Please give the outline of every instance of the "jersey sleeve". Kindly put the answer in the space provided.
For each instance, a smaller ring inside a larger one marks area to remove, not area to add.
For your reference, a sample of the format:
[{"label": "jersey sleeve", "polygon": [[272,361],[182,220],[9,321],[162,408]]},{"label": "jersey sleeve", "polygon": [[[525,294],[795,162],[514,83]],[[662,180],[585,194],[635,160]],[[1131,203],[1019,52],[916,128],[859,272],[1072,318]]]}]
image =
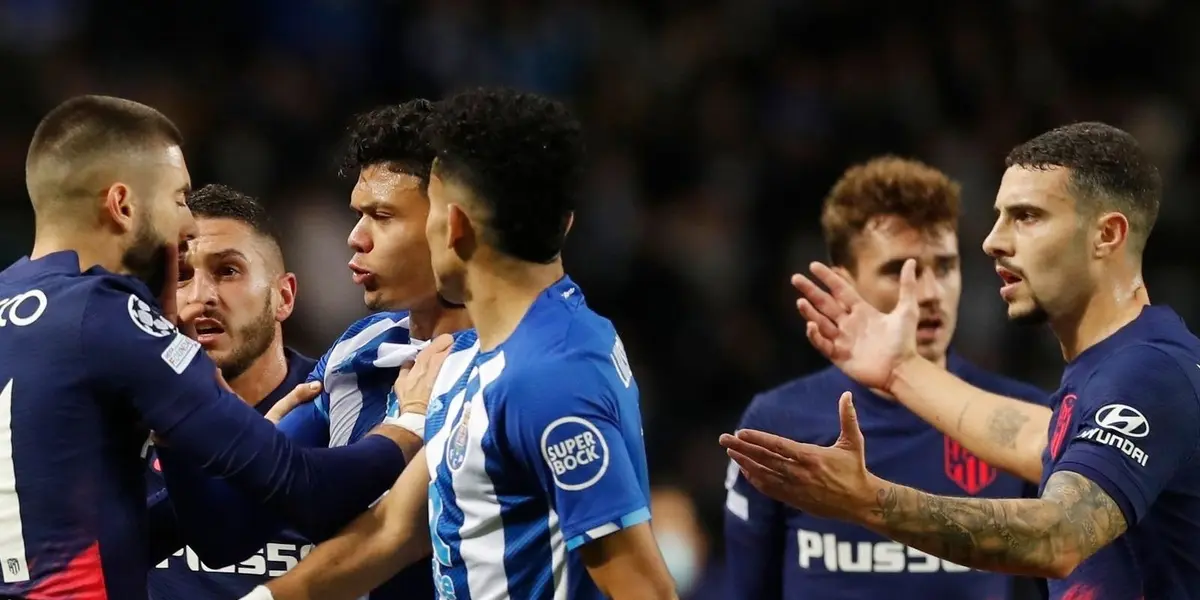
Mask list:
[{"label": "jersey sleeve", "polygon": [[584,363],[551,372],[530,373],[507,383],[500,393],[506,395],[506,433],[519,459],[532,473],[555,511],[568,549],[573,550],[590,541],[649,520],[649,504],[633,453],[645,458],[639,423],[631,427],[618,405],[620,395],[630,390],[619,390],[597,370],[607,364]]},{"label": "jersey sleeve", "polygon": [[394,483],[406,463],[401,448],[386,438],[375,435],[347,448],[307,450],[292,443],[267,420],[217,383],[215,366],[196,342],[180,334],[146,301],[113,283],[99,284],[88,299],[80,328],[81,344],[90,383],[114,401],[126,402],[144,424],[168,441],[174,453],[198,465],[210,476],[227,478],[254,501],[266,503],[298,525],[311,517],[315,506],[367,506]]},{"label": "jersey sleeve", "polygon": [[1158,348],[1142,345],[1122,349],[1106,360],[1077,393],[1076,407],[1082,408],[1079,431],[1063,450],[1053,471],[1073,471],[1099,485],[1120,507],[1130,527],[1139,522],[1182,464],[1195,454],[1200,436],[1200,407],[1194,387],[1178,362]]},{"label": "jersey sleeve", "polygon": [[329,443],[329,425],[327,413],[321,411],[315,400],[314,401],[299,405],[280,420],[278,427],[288,438],[305,447],[327,447]]},{"label": "jersey sleeve", "polygon": [[[724,516],[726,559],[726,597],[761,598],[765,600],[778,599],[782,597],[782,583],[785,524],[781,504],[759,492],[742,475],[735,462],[730,461],[725,478],[726,498]],[[769,416],[764,414],[764,397],[758,396],[748,407],[739,424],[739,429],[772,430]]]}]

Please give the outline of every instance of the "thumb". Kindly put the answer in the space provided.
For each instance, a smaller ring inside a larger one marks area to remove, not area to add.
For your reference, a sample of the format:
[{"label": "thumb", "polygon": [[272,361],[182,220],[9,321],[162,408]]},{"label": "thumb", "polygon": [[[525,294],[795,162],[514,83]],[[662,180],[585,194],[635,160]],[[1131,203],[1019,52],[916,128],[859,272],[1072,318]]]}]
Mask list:
[{"label": "thumb", "polygon": [[900,282],[899,297],[897,305],[897,309],[906,311],[911,310],[916,310],[917,306],[917,294],[916,261],[913,259],[907,259],[904,263],[900,275]]},{"label": "thumb", "polygon": [[861,453],[864,445],[864,440],[860,429],[856,411],[854,406],[851,392],[845,391],[839,399],[839,412],[841,427],[841,432],[836,445],[855,450]]}]

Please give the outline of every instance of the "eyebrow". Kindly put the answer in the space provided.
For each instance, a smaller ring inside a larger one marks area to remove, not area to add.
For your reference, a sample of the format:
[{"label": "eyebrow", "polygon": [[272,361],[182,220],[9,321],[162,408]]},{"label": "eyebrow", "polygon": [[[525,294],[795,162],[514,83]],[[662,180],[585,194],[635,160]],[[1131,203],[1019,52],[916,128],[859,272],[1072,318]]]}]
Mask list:
[{"label": "eyebrow", "polygon": [[189,253],[192,258],[197,261],[202,259],[206,261],[234,259],[239,259],[244,262],[249,262],[249,258],[240,250],[232,248],[228,248],[215,252],[205,254],[202,256],[192,252]]}]

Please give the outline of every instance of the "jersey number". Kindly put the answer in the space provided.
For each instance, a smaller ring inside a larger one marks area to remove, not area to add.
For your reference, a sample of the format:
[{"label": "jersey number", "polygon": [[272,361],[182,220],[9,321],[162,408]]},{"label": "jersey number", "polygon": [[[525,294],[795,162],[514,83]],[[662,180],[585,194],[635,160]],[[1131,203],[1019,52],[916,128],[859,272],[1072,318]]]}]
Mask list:
[{"label": "jersey number", "polygon": [[[26,550],[23,536],[20,500],[14,485],[0,492],[0,571],[3,583],[12,583],[28,581],[30,577],[26,560]],[[0,481],[15,482],[15,470],[13,457],[12,428],[11,424],[14,380],[10,379],[0,391]]]}]

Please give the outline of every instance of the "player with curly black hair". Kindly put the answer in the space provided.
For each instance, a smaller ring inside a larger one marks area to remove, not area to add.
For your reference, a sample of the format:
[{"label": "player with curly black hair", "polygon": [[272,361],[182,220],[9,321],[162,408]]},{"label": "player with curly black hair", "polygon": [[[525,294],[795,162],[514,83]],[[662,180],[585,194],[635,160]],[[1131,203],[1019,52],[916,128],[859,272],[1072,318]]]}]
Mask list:
[{"label": "player with curly black hair", "polygon": [[[360,218],[347,239],[355,257],[348,264],[355,282],[363,286],[365,305],[377,312],[353,324],[319,361],[308,380],[322,383],[324,389],[314,402],[297,406],[278,425],[293,438],[314,446],[340,446],[356,441],[385,419],[412,432],[405,454],[410,461],[421,446],[426,406],[422,403],[399,403],[391,389],[403,366],[435,337],[469,329],[469,318],[464,308],[442,301],[436,289],[424,230],[430,205],[426,194],[434,155],[425,134],[434,105],[425,99],[382,107],[358,116],[351,127],[340,174],[356,179],[350,203]],[[266,537],[268,528],[278,529],[282,524],[252,505],[233,506],[214,484],[174,472],[167,478],[175,497],[177,487],[186,494],[187,506],[176,507],[197,522],[219,505],[221,514],[236,514],[240,517],[209,524],[190,532],[192,545],[207,565],[218,566],[246,560]],[[434,597],[428,566],[421,565],[406,570],[369,593],[371,599]],[[354,517],[356,513],[324,514],[322,530],[305,529],[301,533],[312,540],[324,539]],[[450,335],[431,346],[447,349]],[[436,373],[437,362],[428,363],[429,370]],[[314,506],[314,512],[326,511],[326,507]]]},{"label": "player with curly black hair", "polygon": [[649,489],[637,389],[621,340],[610,322],[588,308],[581,290],[564,272],[560,254],[574,214],[584,156],[580,125],[563,105],[546,97],[509,90],[480,89],[461,93],[439,103],[427,131],[435,154],[429,184],[430,210],[426,230],[439,291],[450,300],[464,302],[478,333],[458,339],[434,387],[427,427],[427,450],[408,468],[387,497],[338,536],[317,547],[296,569],[246,599],[352,599],[396,570],[433,550],[434,581],[440,598],[675,599],[674,585],[649,527]]}]

